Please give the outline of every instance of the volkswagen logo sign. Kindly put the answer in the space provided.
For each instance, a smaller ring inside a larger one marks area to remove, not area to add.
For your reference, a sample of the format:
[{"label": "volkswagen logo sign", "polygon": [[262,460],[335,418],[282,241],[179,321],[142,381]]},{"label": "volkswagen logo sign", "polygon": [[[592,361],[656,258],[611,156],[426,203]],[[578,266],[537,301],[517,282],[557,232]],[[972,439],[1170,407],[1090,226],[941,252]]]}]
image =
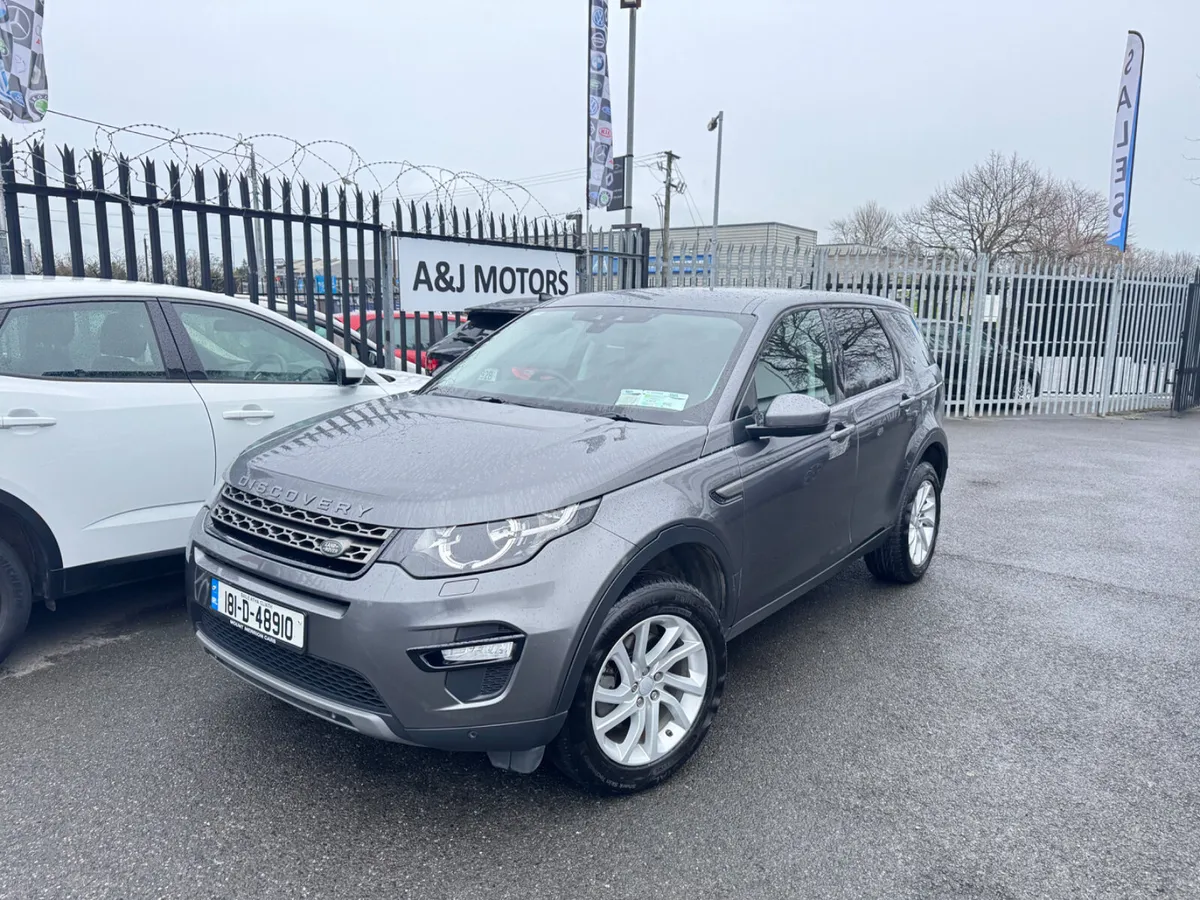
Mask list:
[{"label": "volkswagen logo sign", "polygon": [[332,558],[341,557],[347,550],[349,545],[347,541],[336,539],[324,539],[319,545],[319,551],[325,556]]}]

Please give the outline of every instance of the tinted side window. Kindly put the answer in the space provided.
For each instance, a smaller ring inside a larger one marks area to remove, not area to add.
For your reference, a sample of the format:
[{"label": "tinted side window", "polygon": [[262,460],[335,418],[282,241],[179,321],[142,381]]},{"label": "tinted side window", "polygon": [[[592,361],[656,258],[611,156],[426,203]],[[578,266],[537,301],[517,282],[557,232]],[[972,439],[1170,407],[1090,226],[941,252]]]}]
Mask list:
[{"label": "tinted side window", "polygon": [[853,396],[894,380],[898,377],[897,365],[891,342],[874,312],[868,309],[835,308],[828,311],[833,330],[841,350],[845,382],[844,386],[847,396]]},{"label": "tinted side window", "polygon": [[146,305],[139,301],[104,300],[91,302],[48,304],[26,304],[11,309],[0,328],[0,375],[97,380],[155,380],[167,377]]},{"label": "tinted side window", "polygon": [[901,354],[911,371],[921,371],[928,367],[933,361],[916,319],[906,311],[896,310],[887,313],[894,326],[893,331]]},{"label": "tinted side window", "polygon": [[797,393],[815,397],[827,403],[833,404],[835,394],[832,363],[824,324],[818,310],[806,310],[790,313],[782,319],[768,337],[756,367],[755,378],[759,413],[764,413],[774,397],[788,393]]},{"label": "tinted side window", "polygon": [[336,373],[330,359],[323,349],[289,330],[251,314],[215,306],[173,303],[209,379],[216,381],[256,381],[280,383],[336,383]]}]

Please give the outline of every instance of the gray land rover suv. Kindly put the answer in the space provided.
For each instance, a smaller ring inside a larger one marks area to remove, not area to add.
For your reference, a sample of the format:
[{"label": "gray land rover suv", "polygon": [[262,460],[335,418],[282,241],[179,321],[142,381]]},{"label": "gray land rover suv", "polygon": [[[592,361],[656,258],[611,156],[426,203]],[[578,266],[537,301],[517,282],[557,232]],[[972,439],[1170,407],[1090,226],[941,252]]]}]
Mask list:
[{"label": "gray land rover suv", "polygon": [[246,682],[315,716],[373,737],[450,750],[483,751],[499,767],[531,773],[547,753],[566,774],[588,788],[617,794],[641,790],[668,778],[697,750],[719,707],[726,670],[726,643],[861,557],[878,578],[904,585],[922,578],[935,552],[948,454],[942,423],[943,386],[910,313],[895,303],[866,296],[797,291],[676,289],[581,295],[550,301],[482,341],[413,394],[357,405],[269,436],[237,459],[194,523],[188,550],[191,619],[203,649]]}]

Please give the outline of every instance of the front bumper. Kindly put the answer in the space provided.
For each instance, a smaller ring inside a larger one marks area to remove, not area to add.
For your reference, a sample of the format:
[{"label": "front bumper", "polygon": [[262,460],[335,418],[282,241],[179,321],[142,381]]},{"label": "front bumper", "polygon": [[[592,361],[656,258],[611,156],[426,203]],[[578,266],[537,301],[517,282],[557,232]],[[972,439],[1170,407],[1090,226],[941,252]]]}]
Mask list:
[{"label": "front bumper", "polygon": [[[397,566],[378,562],[357,579],[345,579],[302,570],[241,549],[204,530],[204,513],[194,522],[188,554],[189,614],[202,647],[227,669],[259,689],[323,719],[373,737],[439,749],[498,752],[527,750],[550,743],[562,727],[570,700],[565,681],[592,607],[612,571],[631,550],[629,543],[592,524],[547,545],[533,561],[510,569],[451,579],[415,580]],[[252,595],[306,614],[307,646],[301,652],[270,643],[229,623],[208,608],[212,577]],[[424,671],[407,651],[512,631],[520,640],[516,662],[446,671]]]}]

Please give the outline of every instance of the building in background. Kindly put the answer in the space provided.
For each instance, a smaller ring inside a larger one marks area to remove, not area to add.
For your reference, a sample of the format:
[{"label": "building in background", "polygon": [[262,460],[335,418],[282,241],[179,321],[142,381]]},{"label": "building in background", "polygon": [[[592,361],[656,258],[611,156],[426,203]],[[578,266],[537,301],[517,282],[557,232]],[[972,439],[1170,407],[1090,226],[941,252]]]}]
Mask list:
[{"label": "building in background", "polygon": [[[733,264],[743,268],[748,260],[761,261],[768,259],[780,262],[811,258],[817,243],[817,230],[778,222],[721,224],[718,228],[719,266]],[[707,276],[712,232],[711,226],[681,226],[671,228],[669,251],[663,247],[663,233],[661,229],[650,229],[649,270],[653,283],[661,283],[661,272],[659,256],[671,258],[671,284],[687,284]]]},{"label": "building in background", "polygon": [[[724,224],[718,225],[718,241],[722,248],[743,245],[747,246],[789,248],[794,252],[800,250],[810,254],[817,244],[817,232],[813,229],[777,222],[759,222],[761,223]],[[702,252],[707,251],[712,232],[711,226],[673,226],[671,230],[671,242],[677,253],[686,246],[688,252],[695,253],[698,246]],[[661,244],[663,235],[661,229],[651,229],[650,236],[652,257]]]}]

